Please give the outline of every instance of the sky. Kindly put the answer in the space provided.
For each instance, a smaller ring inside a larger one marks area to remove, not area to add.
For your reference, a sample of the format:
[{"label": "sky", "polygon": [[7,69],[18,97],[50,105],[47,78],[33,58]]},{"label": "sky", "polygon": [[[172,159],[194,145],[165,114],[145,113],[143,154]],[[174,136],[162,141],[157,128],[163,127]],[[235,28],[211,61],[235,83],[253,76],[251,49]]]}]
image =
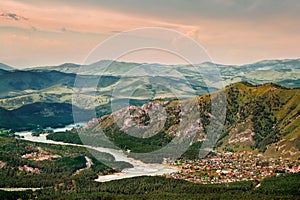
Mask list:
[{"label": "sky", "polygon": [[[71,0],[2,0],[0,6],[0,62],[18,68],[57,65],[64,63],[82,63],[93,49],[106,40],[125,31],[147,27],[157,27],[175,30],[199,43],[206,51],[214,62],[224,64],[244,64],[269,59],[300,58],[300,1],[296,0],[159,0]],[[156,62],[155,54],[148,55],[146,61],[142,53],[136,56],[132,55],[124,58],[125,61],[144,62]],[[164,63],[175,64],[171,56],[166,56]]]}]

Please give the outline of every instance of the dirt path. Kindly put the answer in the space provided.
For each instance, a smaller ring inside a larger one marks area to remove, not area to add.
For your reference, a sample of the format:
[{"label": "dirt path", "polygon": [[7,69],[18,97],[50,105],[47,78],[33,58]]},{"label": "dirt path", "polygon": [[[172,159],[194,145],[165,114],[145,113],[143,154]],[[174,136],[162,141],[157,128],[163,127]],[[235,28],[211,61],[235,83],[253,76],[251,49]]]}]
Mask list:
[{"label": "dirt path", "polygon": [[92,165],[93,164],[91,159],[89,157],[85,156],[86,162],[86,167],[78,170],[74,173],[74,175],[78,174],[82,171],[88,169],[90,169]]}]

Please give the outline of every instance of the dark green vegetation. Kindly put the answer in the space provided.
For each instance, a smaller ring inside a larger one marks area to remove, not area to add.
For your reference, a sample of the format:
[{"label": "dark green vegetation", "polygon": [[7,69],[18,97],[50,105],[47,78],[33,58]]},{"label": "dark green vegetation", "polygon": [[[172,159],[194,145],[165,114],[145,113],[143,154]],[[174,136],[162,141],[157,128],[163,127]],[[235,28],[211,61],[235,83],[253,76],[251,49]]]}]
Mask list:
[{"label": "dark green vegetation", "polygon": [[202,142],[196,142],[192,144],[188,149],[181,157],[181,158],[186,159],[195,159],[199,158],[199,149],[201,148]]},{"label": "dark green vegetation", "polygon": [[[0,136],[1,145],[0,152],[0,161],[5,164],[0,170],[0,187],[25,187],[42,188],[41,190],[33,191],[12,192],[0,191],[1,199],[30,199],[34,198],[41,199],[142,199],[245,199],[300,199],[300,174],[288,174],[283,176],[267,178],[261,181],[261,186],[256,188],[259,182],[240,182],[228,184],[216,185],[206,185],[196,184],[176,179],[168,179],[161,177],[141,177],[126,179],[104,183],[99,183],[92,181],[97,177],[97,173],[105,174],[114,172],[115,171],[98,162],[85,148],[68,146],[40,144],[18,140],[10,137]],[[41,151],[40,148],[50,155],[60,155],[60,157],[42,161],[38,161],[22,158],[21,156],[29,153]],[[25,165],[42,170],[40,174],[30,172],[20,171],[17,167]],[[85,156],[91,158],[93,163],[92,168],[75,173],[77,170],[85,168]]]},{"label": "dark green vegetation", "polygon": [[78,180],[75,182],[66,182],[64,186],[58,186],[34,192],[2,192],[2,198],[7,199],[17,196],[23,196],[23,199],[38,197],[38,199],[300,199],[300,181],[299,183],[300,173],[296,174],[291,174],[283,176],[267,178],[262,181],[260,187],[256,188],[259,182],[240,182],[227,184],[213,185],[207,185],[197,184],[175,179],[166,179],[162,177],[140,177],[102,183],[90,182],[86,180]]},{"label": "dark green vegetation", "polygon": [[72,130],[70,131],[62,132],[58,132],[52,133],[46,136],[47,139],[57,141],[61,141],[67,143],[79,144],[83,144],[81,140],[79,135],[76,130]]},{"label": "dark green vegetation", "polygon": [[[140,138],[128,135],[118,129],[116,125],[105,130],[104,131],[105,135],[109,138],[121,149],[126,150],[130,149],[131,152],[140,152],[144,153],[151,152],[157,150],[161,148],[169,142],[171,141],[172,137],[168,136],[163,132],[159,133],[152,137],[146,138]],[[113,146],[106,146],[109,145],[104,143],[106,142],[101,143],[101,135],[96,135],[94,136],[91,134],[84,135],[83,133],[80,133],[76,130],[72,130],[70,131],[50,133],[45,137],[50,140],[59,141],[67,143],[78,144],[88,144],[94,146],[99,146],[113,148],[117,148]],[[115,129],[109,129],[113,127]]]},{"label": "dark green vegetation", "polygon": [[121,132],[119,128],[115,123],[114,125],[104,130],[105,135],[110,138],[112,142],[120,148],[124,150],[130,149],[133,153],[137,152],[138,153],[142,153],[151,152],[159,149],[170,142],[172,138],[164,133],[163,131],[159,133],[154,136],[147,138],[140,138],[128,135],[122,131]]},{"label": "dark green vegetation", "polygon": [[[74,122],[73,117],[73,111],[75,112],[85,113],[87,116],[89,111],[85,111],[81,109],[77,108],[73,109],[71,104],[63,103],[35,103],[26,105],[14,110],[7,110],[0,108],[0,127],[17,131],[22,130],[29,130],[37,128],[56,127],[62,127],[66,125]],[[82,120],[88,120],[83,113]]]},{"label": "dark green vegetation", "polygon": [[[107,174],[115,172],[115,170],[106,166],[98,161],[86,148],[73,146],[55,145],[36,143],[24,141],[8,137],[2,134],[0,137],[0,159],[1,163],[0,172],[0,188],[10,187],[39,188],[45,188],[52,187],[58,184],[72,182],[72,180],[84,181],[86,180],[92,182],[93,179],[97,178],[97,174]],[[114,158],[109,154],[97,152],[99,155],[113,162]],[[90,158],[93,163],[89,169],[85,169],[87,167],[86,162],[87,162],[86,157]],[[129,165],[123,162],[115,162],[122,170],[122,166],[126,167],[130,167]],[[26,158],[22,157],[23,155],[35,153],[34,156]],[[36,159],[45,157],[45,154],[49,158],[42,160],[36,160]],[[80,168],[85,170],[77,172]]]}]

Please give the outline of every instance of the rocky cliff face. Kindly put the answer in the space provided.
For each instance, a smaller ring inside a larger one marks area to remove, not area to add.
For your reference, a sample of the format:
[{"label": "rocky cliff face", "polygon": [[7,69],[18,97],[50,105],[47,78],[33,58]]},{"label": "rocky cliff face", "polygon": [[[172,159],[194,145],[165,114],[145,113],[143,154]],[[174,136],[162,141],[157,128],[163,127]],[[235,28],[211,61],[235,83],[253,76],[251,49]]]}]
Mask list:
[{"label": "rocky cliff face", "polygon": [[[289,89],[273,84],[267,84],[256,86],[245,83],[237,83],[227,87],[224,91],[226,96],[226,116],[224,116],[224,125],[218,134],[214,148],[220,151],[239,151],[244,150],[264,152],[267,155],[273,155],[287,157],[299,157],[300,137],[300,89]],[[161,148],[176,137],[180,136],[184,136],[192,138],[191,143],[197,143],[209,140],[210,136],[213,132],[211,127],[216,125],[212,123],[212,119],[218,119],[221,117],[212,113],[212,100],[214,95],[207,94],[193,99],[181,101],[177,100],[169,101],[163,101],[157,100],[149,102],[141,106],[130,106],[119,110],[109,115],[102,116],[85,128],[94,131],[103,130],[105,134],[113,143],[121,148],[130,148],[137,152],[141,149],[136,146],[146,147],[148,144],[150,150]]]}]

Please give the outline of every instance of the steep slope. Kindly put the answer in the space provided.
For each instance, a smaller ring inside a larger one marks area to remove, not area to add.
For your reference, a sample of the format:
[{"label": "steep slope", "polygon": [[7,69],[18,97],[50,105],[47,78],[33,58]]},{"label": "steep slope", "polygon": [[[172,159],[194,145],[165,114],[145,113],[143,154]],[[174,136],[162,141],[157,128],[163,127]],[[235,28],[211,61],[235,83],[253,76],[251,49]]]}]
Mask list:
[{"label": "steep slope", "polygon": [[[266,151],[269,144],[275,143],[286,138],[293,140],[295,144],[300,142],[300,116],[300,97],[299,95],[300,89],[289,89],[273,84],[266,84],[259,86],[250,86],[243,83],[240,83],[227,87],[227,98],[228,104],[227,109],[226,124],[218,145],[224,149],[231,149],[236,150],[248,148],[257,149],[262,152]],[[292,144],[294,152],[299,152],[299,149],[294,149]]]},{"label": "steep slope", "polygon": [[[247,150],[259,152],[263,152],[267,155],[272,155],[298,158],[300,155],[299,151],[300,137],[300,89],[289,89],[273,84],[265,84],[257,86],[242,82],[226,87],[227,108],[225,124],[214,149],[221,151],[240,151]],[[177,100],[173,101],[154,101],[147,103],[142,106],[133,106],[117,111],[111,115],[106,115],[99,118],[98,121],[91,121],[86,129],[95,132],[103,130],[107,137],[116,145],[123,149],[129,148],[134,152],[149,152],[161,148],[169,142],[175,137],[177,128],[180,124],[181,109]],[[199,106],[198,109],[201,119],[198,127],[194,127],[197,131],[197,135],[194,139],[193,143],[199,148],[202,140],[207,137],[207,131],[210,125],[210,118],[214,118],[211,113],[211,102],[210,95],[208,94],[187,101],[197,102]],[[146,131],[152,117],[159,121],[159,115],[151,115],[149,108],[158,107],[160,106],[164,107],[167,113],[166,120],[162,128],[157,135],[150,131]],[[134,136],[134,129],[136,134],[140,133],[145,134],[141,137]],[[277,145],[284,146],[281,148],[273,149]],[[197,119],[190,119],[191,124]],[[126,114],[130,113],[126,119]],[[132,124],[135,125],[133,130]],[[276,151],[276,154],[271,152]]]}]

